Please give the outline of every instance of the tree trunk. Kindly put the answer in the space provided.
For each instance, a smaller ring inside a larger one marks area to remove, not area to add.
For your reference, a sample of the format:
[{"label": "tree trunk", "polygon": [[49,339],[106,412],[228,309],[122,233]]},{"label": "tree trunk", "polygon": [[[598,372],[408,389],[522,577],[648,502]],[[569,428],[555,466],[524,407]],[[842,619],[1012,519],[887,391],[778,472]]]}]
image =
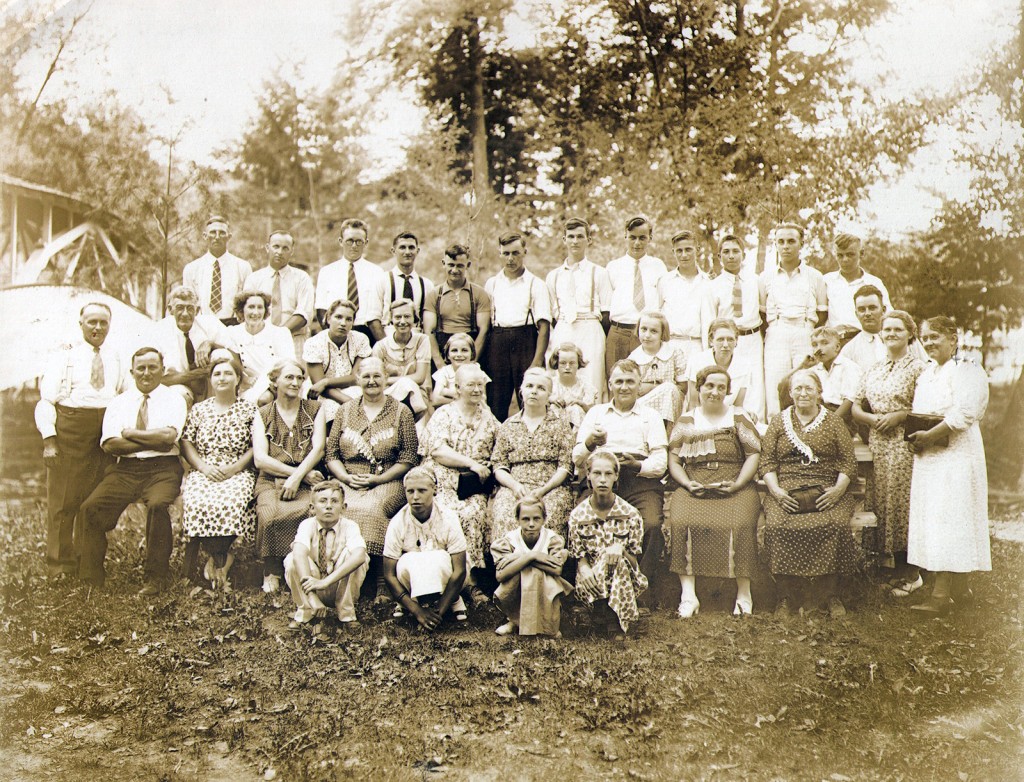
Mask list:
[{"label": "tree trunk", "polygon": [[473,75],[472,102],[471,108],[472,118],[471,132],[472,138],[472,184],[475,214],[479,214],[490,195],[490,181],[488,160],[486,115],[483,62],[484,56],[480,41],[479,19],[471,15],[467,20],[467,35],[469,52],[470,68]]}]

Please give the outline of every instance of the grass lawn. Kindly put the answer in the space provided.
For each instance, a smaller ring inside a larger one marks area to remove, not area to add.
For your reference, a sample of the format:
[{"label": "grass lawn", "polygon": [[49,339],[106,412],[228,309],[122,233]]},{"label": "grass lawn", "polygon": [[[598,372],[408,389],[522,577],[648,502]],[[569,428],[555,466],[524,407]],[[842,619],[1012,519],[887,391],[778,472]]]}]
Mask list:
[{"label": "grass lawn", "polygon": [[834,621],[819,613],[779,621],[766,611],[743,621],[730,616],[732,593],[702,594],[702,613],[688,622],[657,611],[640,637],[620,643],[585,636],[556,641],[495,637],[500,618],[492,607],[473,614],[468,627],[445,626],[432,637],[362,606],[363,630],[350,634],[329,625],[321,636],[287,631],[288,596],[273,600],[251,589],[221,596],[182,584],[148,603],[136,597],[141,567],[137,529],[112,534],[108,587],[102,594],[43,579],[43,509],[32,497],[0,504],[0,641],[2,648],[0,780],[472,779],[477,780],[607,778],[650,780],[1014,780],[1024,778],[1024,681],[1021,622],[1024,548],[995,542],[993,574],[975,580],[976,605],[946,620],[922,621],[863,582],[855,586],[846,620]]}]

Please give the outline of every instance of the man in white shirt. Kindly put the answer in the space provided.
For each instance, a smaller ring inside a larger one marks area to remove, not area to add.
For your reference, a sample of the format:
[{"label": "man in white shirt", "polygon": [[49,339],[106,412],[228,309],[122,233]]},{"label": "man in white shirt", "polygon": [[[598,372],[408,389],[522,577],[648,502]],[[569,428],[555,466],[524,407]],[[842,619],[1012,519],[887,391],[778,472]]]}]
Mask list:
[{"label": "man in white shirt", "polygon": [[[872,285],[867,285],[854,292],[855,310],[861,330],[843,345],[840,355],[855,362],[865,372],[880,361],[888,360],[888,352],[880,333],[886,310],[883,292]],[[909,347],[907,352],[923,361],[929,361],[918,340],[914,340]]]},{"label": "man in white shirt", "polygon": [[567,256],[563,264],[548,273],[546,281],[556,323],[553,329],[549,345],[549,353],[557,349],[559,345],[568,342],[579,346],[587,365],[581,372],[600,396],[606,386],[604,360],[606,336],[610,323],[609,315],[612,289],[606,269],[596,265],[585,256],[591,240],[589,223],[579,218],[571,218],[565,223],[563,240],[567,250]]},{"label": "man in white shirt", "polygon": [[217,348],[224,348],[235,354],[234,359],[241,363],[237,348],[226,326],[215,317],[199,313],[198,297],[191,289],[180,286],[173,289],[169,295],[168,302],[169,315],[159,321],[155,328],[155,346],[161,354],[166,374],[162,381],[165,386],[171,387],[185,398],[189,406],[205,398],[207,390],[207,377],[210,353]]},{"label": "man in white shirt", "polygon": [[[737,325],[737,343],[734,353],[734,360],[744,367],[756,367],[757,371],[752,373],[752,386],[748,392],[744,407],[752,412],[762,421],[765,417],[764,401],[763,343],[761,329],[758,280],[755,274],[743,270],[745,246],[740,238],[732,234],[725,234],[719,244],[719,255],[723,271],[710,282],[717,318],[730,319]],[[760,400],[753,410],[747,403],[754,398]]]},{"label": "man in white shirt", "polygon": [[656,307],[668,318],[670,329],[670,343],[673,349],[681,351],[687,359],[709,346],[708,328],[714,319],[714,303],[709,277],[698,267],[695,238],[691,231],[684,230],[675,234],[671,240],[676,266],[660,278],[656,285],[657,300]]},{"label": "man in white shirt", "polygon": [[120,515],[129,504],[141,500],[146,506],[146,557],[144,567],[144,585],[139,594],[144,597],[158,595],[166,585],[173,542],[172,530],[168,507],[178,496],[183,475],[179,454],[178,441],[185,425],[186,405],[183,397],[160,383],[165,373],[162,357],[156,348],[145,347],[133,354],[131,370],[135,385],[114,398],[108,406],[103,419],[101,447],[116,460],[81,507],[83,533],[79,577],[88,584],[102,586],[105,579],[104,561],[107,547],[107,533],[115,528]]},{"label": "man in white shirt", "polygon": [[237,321],[233,308],[234,296],[243,290],[243,284],[252,272],[250,263],[226,251],[231,234],[227,220],[220,216],[211,216],[207,222],[204,234],[208,249],[206,254],[186,265],[183,271],[182,283],[196,293],[203,314],[212,315],[220,319],[224,325],[235,325]]},{"label": "man in white shirt", "polygon": [[46,559],[48,576],[55,579],[77,574],[82,533],[79,507],[99,483],[110,460],[99,446],[104,412],[111,400],[122,391],[124,372],[120,354],[105,343],[110,328],[111,310],[105,303],[87,303],[80,311],[81,342],[63,349],[49,361],[40,382],[40,400],[35,407],[35,423],[43,439],[43,457],[47,470],[47,534]]},{"label": "man in white shirt", "polygon": [[418,238],[412,232],[404,231],[396,236],[392,242],[391,253],[395,260],[395,266],[386,272],[384,277],[378,284],[374,306],[375,314],[380,312],[379,319],[386,334],[390,335],[394,330],[391,324],[390,307],[396,300],[404,298],[412,301],[414,305],[414,332],[422,331],[425,309],[428,298],[435,285],[429,280],[416,272],[415,265],[419,250]]},{"label": "man in white shirt", "polygon": [[653,235],[653,229],[649,220],[641,215],[627,220],[625,228],[627,251],[625,255],[608,263],[606,267],[612,289],[609,330],[606,344],[605,363],[606,375],[610,376],[611,368],[616,362],[629,356],[639,345],[637,329],[640,313],[647,309],[655,309],[657,304],[656,282],[666,273],[666,266],[660,259],[646,254]]},{"label": "man in white shirt", "polygon": [[386,282],[385,273],[378,265],[362,258],[368,239],[369,225],[361,219],[345,219],[341,225],[339,242],[342,247],[342,258],[322,268],[317,277],[315,296],[316,315],[321,327],[325,327],[325,315],[332,302],[345,299],[351,301],[356,308],[356,312],[353,329],[366,335],[373,344],[384,336],[377,304],[377,292],[382,281]]},{"label": "man in white shirt", "polygon": [[807,264],[800,262],[800,254],[804,232],[801,226],[791,223],[785,223],[776,228],[775,237],[778,255],[778,269],[764,269],[758,280],[760,308],[767,326],[764,347],[764,367],[767,414],[769,418],[780,412],[779,383],[811,354],[810,333],[816,327],[823,324],[827,317],[827,295],[822,274]]},{"label": "man in white shirt", "polygon": [[549,340],[551,316],[548,288],[542,281],[524,267],[527,250],[524,236],[519,233],[507,233],[498,238],[499,252],[504,269],[485,283],[485,289],[491,301],[491,327],[482,363],[491,380],[487,387],[488,406],[499,422],[508,418],[510,402],[514,394],[519,399],[519,387],[526,369],[533,367],[542,367]]},{"label": "man in white shirt", "polygon": [[273,230],[265,247],[269,265],[254,272],[244,281],[243,292],[261,292],[270,296],[271,302],[268,319],[272,325],[285,327],[291,332],[296,356],[300,354],[305,341],[310,335],[309,326],[314,314],[314,288],[311,278],[306,272],[291,265],[294,243],[292,235],[287,230]]},{"label": "man in white shirt", "polygon": [[655,410],[636,405],[640,384],[640,369],[633,360],[625,359],[614,364],[609,379],[610,402],[596,405],[587,412],[579,428],[573,454],[574,462],[581,471],[595,449],[609,450],[619,458],[620,472],[616,493],[639,511],[644,520],[643,554],[640,564],[641,571],[650,579],[657,577],[664,541],[661,530],[664,516],[664,488],[660,481],[667,468],[667,440],[664,421]]},{"label": "man in white shirt", "polygon": [[834,240],[834,248],[839,269],[824,274],[828,300],[828,325],[839,332],[841,343],[845,344],[850,338],[860,330],[855,308],[854,295],[861,288],[870,284],[880,291],[884,310],[892,309],[888,291],[881,279],[863,270],[861,266],[861,239],[848,233],[839,233]]}]

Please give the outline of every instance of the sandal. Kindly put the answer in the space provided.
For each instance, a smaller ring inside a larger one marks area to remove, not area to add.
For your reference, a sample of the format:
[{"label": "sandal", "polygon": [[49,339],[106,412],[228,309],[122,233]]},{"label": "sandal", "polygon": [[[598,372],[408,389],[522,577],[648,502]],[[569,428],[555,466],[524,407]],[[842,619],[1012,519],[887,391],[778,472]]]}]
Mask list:
[{"label": "sandal", "polygon": [[894,587],[890,590],[890,594],[894,597],[901,598],[905,598],[925,585],[920,573],[915,581],[906,581]]}]

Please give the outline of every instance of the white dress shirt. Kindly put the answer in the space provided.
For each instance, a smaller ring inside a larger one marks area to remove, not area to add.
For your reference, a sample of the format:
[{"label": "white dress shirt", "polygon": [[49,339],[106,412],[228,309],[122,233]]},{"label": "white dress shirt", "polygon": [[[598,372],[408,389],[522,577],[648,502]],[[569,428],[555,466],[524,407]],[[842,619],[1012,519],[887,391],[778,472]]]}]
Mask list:
[{"label": "white dress shirt", "polygon": [[863,372],[860,366],[851,359],[839,354],[834,361],[830,369],[826,370],[820,362],[811,368],[818,376],[823,385],[822,401],[837,406],[841,405],[844,400],[856,401]]},{"label": "white dress shirt", "polygon": [[816,323],[818,314],[828,309],[827,294],[822,273],[802,262],[793,272],[787,272],[781,268],[765,269],[758,278],[760,307],[766,314],[768,325],[779,318],[790,321],[803,320],[813,327]]},{"label": "white dress shirt", "polygon": [[[187,406],[183,396],[166,386],[160,385],[150,392],[147,410],[148,431],[171,427],[176,431],[176,439],[180,439],[186,420]],[[122,430],[136,428],[139,409],[144,396],[135,385],[113,399],[107,407],[103,420],[101,444],[115,437],[121,437]],[[140,451],[127,457],[142,459],[179,455],[177,442],[169,451]]]},{"label": "white dress shirt", "polygon": [[607,270],[585,258],[577,263],[571,265],[568,260],[548,273],[546,281],[555,320],[569,322],[586,319],[600,319],[603,312],[610,312],[612,289]]},{"label": "white dress shirt", "polygon": [[96,349],[84,342],[60,351],[50,358],[40,382],[40,399],[35,408],[34,418],[37,428],[44,439],[55,436],[56,405],[74,408],[105,409],[112,399],[124,389],[125,368],[120,354],[106,343],[100,346],[99,353],[103,366],[103,384],[98,390],[92,386],[92,370]]},{"label": "white dress shirt", "polygon": [[699,339],[704,347],[708,346],[708,328],[715,315],[714,301],[709,277],[700,269],[693,277],[686,277],[676,268],[668,272],[659,279],[656,285],[657,300],[656,307],[663,312],[669,321],[672,338]]},{"label": "white dress shirt", "polygon": [[872,285],[882,292],[884,310],[891,309],[890,298],[886,287],[881,279],[862,270],[860,277],[852,281],[848,280],[837,270],[823,274],[828,300],[828,320],[826,325],[833,327],[845,327],[860,328],[859,321],[856,315],[854,297],[857,290],[866,285]]},{"label": "white dress shirt", "polygon": [[[184,372],[189,369],[185,344],[185,335],[178,327],[173,316],[166,316],[155,325],[155,345],[163,355],[165,371],[173,372]],[[188,334],[197,353],[202,343],[209,342],[236,352],[239,352],[226,326],[213,315],[197,314]]]},{"label": "white dress shirt", "polygon": [[301,545],[306,548],[310,560],[314,563],[319,563],[320,547],[320,530],[324,529],[327,533],[325,539],[328,543],[327,561],[331,564],[329,572],[319,574],[322,579],[334,572],[338,565],[352,554],[360,550],[365,551],[366,545],[358,524],[352,520],[342,517],[330,528],[322,527],[315,517],[308,517],[300,523],[292,546]]},{"label": "white dress shirt", "polygon": [[[383,325],[391,324],[390,307],[394,301],[403,297],[404,285],[405,281],[399,268],[396,266],[385,273],[378,283],[373,310]],[[413,271],[408,275],[413,294],[414,312],[417,326],[422,324],[421,314],[425,308],[425,300],[435,288],[433,282]]]},{"label": "white dress shirt", "polygon": [[342,258],[322,268],[318,274],[315,292],[315,309],[324,311],[335,301],[348,298],[348,276],[354,265],[359,300],[354,325],[364,326],[371,321],[380,319],[378,288],[382,281],[386,283],[386,274],[378,265],[363,258],[352,263]]},{"label": "white dress shirt", "polygon": [[[634,305],[633,296],[634,271],[637,260],[627,254],[608,263],[606,268],[612,289],[610,316],[611,320],[626,324],[636,324],[639,319],[639,312]],[[645,254],[639,261],[641,275],[645,297],[645,308],[655,308],[657,304],[656,283],[667,271],[664,263],[659,258]]]},{"label": "white dress shirt", "polygon": [[735,275],[724,271],[710,281],[716,318],[726,318],[734,320],[741,331],[759,328],[761,320],[759,309],[759,293],[757,277],[749,272],[741,272],[740,277],[742,311],[738,319],[734,316],[732,304]]},{"label": "white dress shirt", "polygon": [[226,328],[233,345],[241,357],[246,382],[248,386],[255,386],[258,379],[267,374],[276,362],[286,359],[295,359],[295,345],[290,331],[283,327],[266,322],[263,329],[256,334],[250,334],[243,323]]},{"label": "white dress shirt", "polygon": [[[314,316],[314,288],[310,276],[303,270],[287,265],[280,270],[281,290],[281,312],[279,321],[272,325],[281,326],[294,314],[306,319],[307,329]],[[262,292],[271,297],[273,291],[275,270],[268,266],[252,273],[245,281],[243,290],[247,291]],[[271,316],[268,311],[268,321]]]},{"label": "white dress shirt", "polygon": [[[209,252],[186,265],[183,271],[183,285],[193,290],[199,298],[201,313],[224,319],[234,317],[233,307],[235,295],[243,290],[243,283],[252,273],[251,263],[226,252],[217,260]],[[213,312],[210,305],[210,298],[213,269],[213,264],[219,260],[221,267],[222,306],[218,312]]]},{"label": "white dress shirt", "polygon": [[517,327],[552,320],[548,289],[542,281],[527,269],[520,277],[511,280],[503,271],[486,281],[485,289],[491,299],[492,315],[492,325],[496,327]]},{"label": "white dress shirt", "polygon": [[667,467],[667,440],[664,421],[656,410],[635,404],[630,411],[622,412],[615,408],[612,402],[593,406],[585,415],[579,429],[573,452],[573,458],[576,465],[582,467],[591,452],[586,448],[586,439],[593,433],[596,426],[600,425],[607,433],[607,443],[600,448],[619,454],[627,453],[641,460],[640,477],[659,478],[664,474]]}]

